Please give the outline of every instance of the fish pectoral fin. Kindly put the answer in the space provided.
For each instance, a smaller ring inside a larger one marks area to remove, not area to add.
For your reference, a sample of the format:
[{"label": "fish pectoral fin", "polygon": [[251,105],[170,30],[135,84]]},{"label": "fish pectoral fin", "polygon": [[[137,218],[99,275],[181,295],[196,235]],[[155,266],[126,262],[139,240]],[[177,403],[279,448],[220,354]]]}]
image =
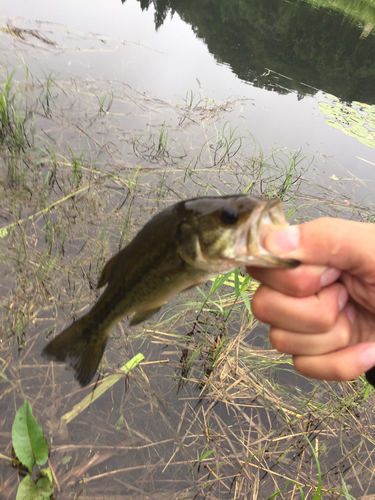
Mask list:
[{"label": "fish pectoral fin", "polygon": [[138,324],[148,319],[160,310],[162,306],[157,306],[157,307],[147,310],[145,310],[135,313],[130,322],[130,326],[133,326]]},{"label": "fish pectoral fin", "polygon": [[99,281],[97,287],[100,288],[108,283],[112,274],[114,268],[118,260],[119,254],[120,253],[118,253],[109,260],[106,264],[103,270]]}]

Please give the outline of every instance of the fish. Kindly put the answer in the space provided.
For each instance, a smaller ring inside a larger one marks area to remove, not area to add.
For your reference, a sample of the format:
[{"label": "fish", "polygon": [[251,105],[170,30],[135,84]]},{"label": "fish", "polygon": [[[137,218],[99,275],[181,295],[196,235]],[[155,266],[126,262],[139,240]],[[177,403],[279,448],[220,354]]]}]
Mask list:
[{"label": "fish", "polygon": [[112,327],[124,317],[132,315],[129,326],[136,325],[152,317],[173,296],[241,266],[254,266],[284,268],[296,267],[300,262],[294,259],[286,259],[270,254],[261,244],[267,233],[274,229],[288,227],[279,198],[267,200],[248,194],[235,195],[191,198],[174,204],[152,217],[136,235],[131,242],[109,260],[104,267],[97,288],[107,287],[89,312],[85,314],[47,344],[41,355],[46,359],[66,363],[72,369],[76,379],[82,387],[88,385],[94,376],[104,352]]}]

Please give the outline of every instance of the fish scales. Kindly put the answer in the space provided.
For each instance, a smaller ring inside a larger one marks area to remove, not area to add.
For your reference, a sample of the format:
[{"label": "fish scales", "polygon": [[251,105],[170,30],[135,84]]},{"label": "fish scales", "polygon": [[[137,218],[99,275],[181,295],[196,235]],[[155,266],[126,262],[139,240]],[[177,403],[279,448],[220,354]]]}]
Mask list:
[{"label": "fish scales", "polygon": [[266,200],[250,195],[234,195],[232,196],[195,198],[180,202],[167,208],[155,216],[144,226],[127,246],[109,260],[105,266],[97,287],[107,287],[91,310],[61,333],[44,348],[42,355],[48,359],[65,362],[72,367],[75,377],[82,386],[87,385],[94,376],[104,351],[112,327],[125,316],[133,314],[130,326],[140,323],[151,317],[174,295],[242,265],[251,265],[271,267],[295,267],[299,261],[273,256],[262,247],[262,239],[271,230],[287,226],[279,199]]}]

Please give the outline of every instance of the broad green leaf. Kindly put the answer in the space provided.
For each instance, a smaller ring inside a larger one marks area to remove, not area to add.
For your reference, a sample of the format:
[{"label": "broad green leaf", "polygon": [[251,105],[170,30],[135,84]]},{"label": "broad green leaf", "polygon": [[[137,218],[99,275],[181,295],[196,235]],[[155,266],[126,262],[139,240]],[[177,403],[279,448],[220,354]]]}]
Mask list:
[{"label": "broad green leaf", "polygon": [[364,137],[365,139],[369,133],[369,131],[365,127],[358,125],[353,125],[350,130],[355,134],[360,137]]},{"label": "broad green leaf", "polygon": [[367,123],[368,123],[363,116],[363,115],[358,114],[358,115],[348,117],[348,120],[350,124],[364,125],[362,124]]},{"label": "broad green leaf", "polygon": [[32,479],[31,476],[27,475],[22,481],[19,486],[18,489],[17,493],[16,500],[30,500],[35,498],[36,490],[36,485]]},{"label": "broad green leaf", "polygon": [[350,129],[346,128],[342,130],[344,133],[350,136],[354,137],[358,137],[356,133],[355,133]]},{"label": "broad green leaf", "polygon": [[362,108],[363,104],[363,103],[356,101],[352,101],[351,105],[352,103],[352,107],[353,106],[357,108]]},{"label": "broad green leaf", "polygon": [[326,122],[330,127],[341,130],[345,128],[341,123],[333,120],[326,120]]},{"label": "broad green leaf", "polygon": [[358,140],[363,144],[370,147],[375,147],[375,140],[373,140],[366,138],[358,137]]},{"label": "broad green leaf", "polygon": [[[38,477],[47,479],[50,485],[53,489],[53,480],[52,469],[51,471],[50,467],[45,467],[47,468],[40,469],[38,473]],[[38,483],[36,484],[39,484],[39,480]],[[53,490],[52,491],[53,493]]]},{"label": "broad green leaf", "polygon": [[45,473],[45,477],[43,477],[37,481],[36,486],[36,495],[35,500],[46,500],[50,499],[51,495],[53,495],[54,490],[53,486],[52,475],[51,471],[48,467],[48,469],[43,469],[39,472]]},{"label": "broad green leaf", "polygon": [[334,95],[327,93],[325,95],[326,98],[331,100],[334,101],[339,101],[339,99]]},{"label": "broad green leaf", "polygon": [[23,464],[32,472],[36,460],[38,465],[44,465],[48,458],[48,445],[43,435],[43,432],[41,427],[33,415],[31,405],[27,399],[18,410],[12,427],[12,441],[15,452],[19,460]]},{"label": "broad green leaf", "polygon": [[341,115],[340,109],[333,106],[327,103],[322,102],[320,103],[319,104],[319,108],[322,112],[325,115],[329,117],[335,118],[339,118]]},{"label": "broad green leaf", "polygon": [[371,105],[364,103],[363,102],[362,107],[365,111],[366,109],[366,112],[370,113],[374,111],[375,107]]},{"label": "broad green leaf", "polygon": [[359,114],[359,112],[355,109],[349,106],[343,106],[342,109],[343,113],[344,113],[350,116],[358,116]]},{"label": "broad green leaf", "polygon": [[50,469],[43,469],[39,472],[45,473],[46,477],[43,477],[37,481],[36,485],[29,474],[22,481],[19,486],[16,498],[16,500],[49,500],[53,494],[54,490],[53,485],[47,476],[50,475],[52,479],[52,474]]}]

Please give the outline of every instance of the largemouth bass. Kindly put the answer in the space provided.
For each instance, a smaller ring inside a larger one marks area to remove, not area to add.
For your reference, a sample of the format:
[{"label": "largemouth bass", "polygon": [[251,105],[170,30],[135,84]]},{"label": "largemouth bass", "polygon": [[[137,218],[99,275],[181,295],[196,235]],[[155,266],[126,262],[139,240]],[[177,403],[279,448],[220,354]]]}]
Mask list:
[{"label": "largemouth bass", "polygon": [[299,262],[292,259],[284,259],[271,254],[262,247],[262,240],[271,229],[287,226],[280,199],[265,200],[251,195],[195,198],[180,202],[169,207],[153,217],[140,231],[128,245],[108,261],[104,268],[97,287],[108,286],[92,309],[60,334],[45,347],[42,354],[46,358],[57,361],[64,361],[73,369],[75,377],[82,386],[87,385],[93,377],[101,360],[111,328],[125,316],[132,315],[130,326],[143,322],[152,316],[171,298],[181,292],[234,269],[239,266],[254,266],[288,268],[297,266]]}]

